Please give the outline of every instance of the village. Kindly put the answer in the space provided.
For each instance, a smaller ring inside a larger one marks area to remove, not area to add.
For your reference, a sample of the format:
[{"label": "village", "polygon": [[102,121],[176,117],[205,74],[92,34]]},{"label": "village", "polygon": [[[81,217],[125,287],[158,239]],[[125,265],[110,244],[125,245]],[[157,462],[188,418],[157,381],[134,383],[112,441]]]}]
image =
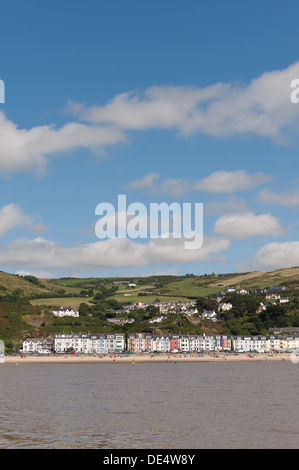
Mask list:
[{"label": "village", "polygon": [[[142,302],[132,302],[125,305],[120,309],[110,309],[111,316],[107,317],[108,322],[120,325],[128,323],[133,323],[135,320],[129,316],[129,314],[140,309],[146,309],[150,307],[155,307],[160,314],[149,319],[149,323],[160,323],[167,318],[168,315],[179,313],[188,316],[199,314],[196,301],[181,301],[163,302],[159,301],[151,302]],[[250,293],[250,291],[245,289],[236,289],[233,287],[228,287],[219,293],[214,299],[218,305],[217,309],[208,310],[204,309],[200,314],[200,318],[210,320],[213,322],[217,322],[221,313],[233,309],[233,303],[223,301],[224,297],[228,294],[234,293],[242,296]],[[286,290],[285,286],[273,286],[268,289],[255,289],[253,292],[254,295],[263,295],[265,299],[257,308],[256,313],[259,313],[271,305],[281,304],[289,302],[289,298],[281,296],[281,292]],[[61,307],[50,312],[55,316],[60,317],[70,316],[75,317],[79,317],[79,310],[72,308],[65,308]],[[136,284],[127,284],[135,288]],[[126,316],[121,317],[122,313]]]},{"label": "village", "polygon": [[150,333],[111,334],[65,333],[58,333],[52,338],[27,338],[23,343],[23,347],[19,352],[23,354],[50,354],[54,353],[85,354],[132,353],[175,353],[180,352],[184,353],[226,352],[252,352],[256,353],[277,352],[285,352],[290,353],[299,350],[299,328],[293,328],[291,332],[277,330],[276,334],[252,336],[210,335],[154,335]]},{"label": "village", "polygon": [[[276,352],[292,352],[299,349],[299,328],[274,328],[269,328],[268,335],[198,334],[156,334],[152,332],[110,333],[69,333],[59,332],[48,338],[26,338],[23,342],[23,348],[19,350],[23,355],[30,354],[85,354],[136,353],[175,353],[180,352],[184,353],[229,352],[253,352],[257,353]],[[197,301],[164,302],[134,302],[124,305],[122,309],[111,310],[111,317],[107,317],[108,322],[117,325],[131,324],[136,321],[128,315],[132,312],[151,307],[160,314],[149,319],[148,324],[160,323],[170,315],[174,313],[180,313],[188,316],[199,315],[201,319],[217,322],[220,314],[233,308],[232,303],[223,301],[224,297],[228,294],[234,293],[242,296],[250,293],[245,289],[238,290],[233,287],[226,287],[215,299],[218,305],[218,309],[204,310],[199,314]],[[267,305],[276,305],[276,303],[288,303],[290,298],[280,296],[287,289],[283,286],[273,286],[268,289],[257,289],[252,293],[264,296],[266,302],[260,302],[257,313],[267,309]],[[51,311],[52,315],[58,317],[79,317],[79,309],[59,307]]]}]

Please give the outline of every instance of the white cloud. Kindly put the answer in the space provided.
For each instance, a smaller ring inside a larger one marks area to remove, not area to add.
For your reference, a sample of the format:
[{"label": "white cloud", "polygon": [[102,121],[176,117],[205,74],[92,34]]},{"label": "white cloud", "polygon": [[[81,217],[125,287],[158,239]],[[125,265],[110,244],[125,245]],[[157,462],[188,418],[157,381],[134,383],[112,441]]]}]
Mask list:
[{"label": "white cloud", "polygon": [[24,239],[18,239],[6,244],[0,245],[0,253],[2,266],[16,267],[23,270],[62,270],[66,272],[74,272],[95,271],[105,268],[140,267],[149,267],[161,264],[167,264],[171,265],[179,263],[188,264],[198,261],[210,261],[212,255],[227,249],[230,245],[229,240],[216,237],[205,237],[202,247],[196,250],[184,249],[184,239],[152,239],[147,243],[140,243],[127,239],[120,239],[116,238],[98,242],[73,246],[64,246],[40,237],[32,240]]},{"label": "white cloud", "polygon": [[159,175],[158,173],[148,173],[143,177],[139,179],[129,183],[126,187],[126,188],[131,189],[148,189],[153,187],[155,181],[158,179]]},{"label": "white cloud", "polygon": [[45,270],[39,271],[29,270],[31,271],[25,270],[20,270],[15,273],[21,276],[31,275],[34,276],[38,278],[42,278],[51,279],[55,278],[55,274],[52,272]]},{"label": "white cloud", "polygon": [[243,199],[239,199],[235,196],[231,196],[226,200],[219,201],[209,202],[204,203],[204,215],[206,216],[221,215],[229,213],[233,213],[238,214],[242,213],[251,212],[251,209],[248,203]]},{"label": "white cloud", "polygon": [[38,175],[45,172],[48,157],[59,153],[72,151],[81,147],[96,153],[103,147],[126,141],[129,131],[155,129],[175,130],[184,136],[199,133],[222,138],[238,135],[256,135],[282,141],[292,135],[298,136],[299,114],[299,106],[293,104],[290,99],[290,84],[293,78],[299,76],[299,61],[285,69],[267,72],[252,80],[249,84],[229,83],[217,83],[203,88],[183,86],[153,86],[140,93],[132,91],[118,95],[102,106],[87,107],[83,104],[68,101],[68,110],[76,117],[76,121],[67,123],[60,127],[53,125],[36,126],[29,129],[21,129],[0,111],[0,172],[12,172],[35,171]]},{"label": "white cloud", "polygon": [[194,182],[181,178],[172,178],[162,181],[156,181],[159,177],[159,173],[150,173],[139,179],[128,184],[127,189],[146,189],[153,194],[167,194],[173,197],[180,197],[191,191],[200,191],[208,193],[221,194],[231,194],[235,192],[253,190],[263,183],[271,181],[272,177],[263,173],[248,174],[246,170],[227,171],[223,170],[218,170],[203,178]]},{"label": "white cloud", "polygon": [[256,199],[260,202],[267,204],[272,204],[291,208],[295,209],[299,209],[299,190],[291,192],[285,191],[280,193],[276,193],[267,189],[264,189],[257,194]]},{"label": "white cloud", "polygon": [[255,215],[254,213],[246,213],[244,214],[239,214],[223,215],[216,220],[214,227],[214,232],[218,235],[226,237],[230,239],[245,239],[252,236],[277,236],[282,235],[284,231],[279,222],[278,218],[268,214]]},{"label": "white cloud", "polygon": [[81,148],[85,148],[95,152],[100,148],[124,141],[125,137],[123,131],[111,127],[88,125],[74,122],[68,123],[58,129],[51,125],[33,127],[29,130],[20,128],[6,117],[3,112],[0,112],[0,172],[12,172],[33,171],[38,174],[43,174],[46,168],[48,156],[59,153],[66,152]]},{"label": "white cloud", "polygon": [[136,272],[125,272],[127,273],[121,272],[117,273],[117,277],[124,277],[133,278],[140,277],[159,276],[177,276],[179,275],[179,271],[175,269],[168,269],[170,270],[160,271],[152,271],[140,273]]},{"label": "white cloud", "polygon": [[251,190],[266,182],[271,181],[271,176],[264,174],[265,173],[248,174],[246,170],[238,170],[229,172],[222,170],[218,170],[208,176],[193,184],[194,189],[206,192],[222,194],[233,193],[239,191]]},{"label": "white cloud", "polygon": [[252,80],[249,84],[231,83],[218,83],[202,88],[182,86],[154,86],[147,89],[142,93],[132,91],[115,96],[112,100],[103,106],[96,106],[86,107],[82,104],[69,102],[69,110],[84,120],[92,123],[105,124],[109,123],[126,130],[141,130],[158,128],[178,130],[182,135],[188,135],[194,133],[202,133],[217,137],[224,137],[243,134],[252,134],[275,139],[282,139],[286,130],[293,130],[298,134],[299,112],[299,107],[293,104],[290,99],[291,90],[290,85],[291,81],[299,75],[299,61],[284,69],[267,72]]},{"label": "white cloud", "polygon": [[45,233],[48,229],[44,224],[39,221],[37,217],[23,213],[22,209],[15,203],[11,203],[11,204],[4,206],[0,209],[0,238],[7,234],[10,230],[16,227],[21,226],[26,228],[34,233],[39,234]]},{"label": "white cloud", "polygon": [[267,270],[290,267],[299,265],[299,241],[288,241],[286,242],[276,242],[270,243],[262,247],[256,254],[253,261],[253,265],[260,269],[269,269]]}]

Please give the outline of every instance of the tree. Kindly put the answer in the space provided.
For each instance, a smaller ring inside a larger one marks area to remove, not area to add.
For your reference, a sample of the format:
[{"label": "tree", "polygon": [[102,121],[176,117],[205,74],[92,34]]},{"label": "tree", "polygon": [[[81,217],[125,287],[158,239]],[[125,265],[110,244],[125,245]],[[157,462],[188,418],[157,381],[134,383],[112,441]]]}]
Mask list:
[{"label": "tree", "polygon": [[218,308],[218,304],[216,300],[205,297],[199,297],[196,302],[197,307],[198,311],[202,312],[204,310],[215,310]]},{"label": "tree", "polygon": [[160,311],[159,307],[152,305],[148,305],[150,306],[147,306],[145,311],[146,311],[147,316],[151,318],[155,316],[160,313]]},{"label": "tree", "polygon": [[80,302],[79,309],[79,315],[82,316],[87,316],[90,312],[90,307],[87,303],[83,302],[81,304]]}]

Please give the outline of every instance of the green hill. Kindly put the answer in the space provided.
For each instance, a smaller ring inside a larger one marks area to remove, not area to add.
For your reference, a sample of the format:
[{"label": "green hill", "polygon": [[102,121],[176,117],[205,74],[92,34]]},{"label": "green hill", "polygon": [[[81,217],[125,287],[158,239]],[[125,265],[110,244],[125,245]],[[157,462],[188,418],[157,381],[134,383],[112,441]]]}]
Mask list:
[{"label": "green hill", "polygon": [[[197,275],[189,274],[182,276],[157,276],[126,278],[78,278],[38,279],[33,276],[23,276],[0,272],[0,338],[13,349],[19,346],[27,336],[36,337],[53,335],[57,332],[126,332],[180,333],[200,334],[204,332],[208,334],[224,333],[239,334],[265,334],[270,326],[299,326],[299,266],[267,272],[257,272]],[[202,319],[198,316],[188,317],[183,314],[171,315],[161,323],[155,324],[149,323],[147,314],[142,311],[136,316],[136,321],[129,325],[117,326],[108,322],[109,311],[132,302],[151,303],[158,300],[163,302],[195,300],[199,298],[207,299],[206,305],[216,305],[213,298],[227,287],[244,288],[251,290],[283,285],[287,288],[286,293],[290,298],[290,303],[270,309],[257,315],[255,310],[260,301],[264,301],[264,297],[249,296],[246,300],[243,296],[233,298],[234,309],[229,312],[217,323]],[[83,305],[79,318],[66,317],[62,318],[53,317],[50,313],[51,308],[59,306],[78,308]]]}]

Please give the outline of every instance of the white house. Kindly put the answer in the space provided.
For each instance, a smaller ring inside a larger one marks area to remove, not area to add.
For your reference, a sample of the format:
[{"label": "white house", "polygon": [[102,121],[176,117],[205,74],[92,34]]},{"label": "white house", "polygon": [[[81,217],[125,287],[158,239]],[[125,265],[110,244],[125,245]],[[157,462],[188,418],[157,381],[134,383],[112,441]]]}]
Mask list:
[{"label": "white house", "polygon": [[204,311],[201,316],[202,319],[208,319],[214,321],[214,322],[217,321],[217,315],[215,311],[214,310],[212,311]]},{"label": "white house", "polygon": [[231,293],[235,292],[237,290],[233,287],[228,287],[224,290],[224,294]]},{"label": "white house", "polygon": [[261,301],[260,304],[256,311],[257,314],[261,313],[262,311],[266,310],[266,307]]},{"label": "white house", "polygon": [[233,305],[231,303],[227,302],[228,303],[222,302],[224,303],[220,303],[218,307],[218,311],[227,311],[231,309],[232,309]]},{"label": "white house", "polygon": [[114,318],[107,318],[108,322],[116,324],[122,324],[131,323],[135,322],[135,319],[131,318],[121,318],[118,317]]},{"label": "white house", "polygon": [[154,318],[150,320],[149,319],[149,323],[155,323],[155,322],[159,323],[163,321],[163,320],[167,318],[168,317],[162,316]]},{"label": "white house", "polygon": [[152,350],[158,352],[169,352],[170,350],[170,337],[167,335],[155,335],[153,336],[152,345]]},{"label": "white house", "polygon": [[125,348],[125,338],[124,334],[85,334],[73,333],[67,334],[61,333],[63,334],[56,334],[54,341],[54,348],[56,352],[67,352],[68,349],[72,349],[78,353],[88,354],[99,353],[122,352]]},{"label": "white house", "polygon": [[268,352],[274,349],[278,349],[278,343],[274,341],[274,336],[271,343],[269,336],[256,335],[257,336],[233,336],[233,350],[240,352],[245,352],[256,351],[260,353]]},{"label": "white house", "polygon": [[60,317],[69,316],[75,317],[79,317],[79,311],[71,308],[70,307],[65,309],[62,307],[61,307],[57,310],[53,310],[51,313],[56,316]]},{"label": "white house", "polygon": [[25,354],[31,353],[46,354],[50,353],[53,347],[53,340],[50,338],[28,338],[24,340],[22,352]]},{"label": "white house", "polygon": [[251,336],[234,336],[233,339],[233,348],[235,351],[244,352],[248,352],[253,350],[252,344],[252,340]]},{"label": "white house", "polygon": [[181,351],[184,352],[202,351],[205,350],[205,340],[203,336],[197,335],[182,335],[181,338]]}]

